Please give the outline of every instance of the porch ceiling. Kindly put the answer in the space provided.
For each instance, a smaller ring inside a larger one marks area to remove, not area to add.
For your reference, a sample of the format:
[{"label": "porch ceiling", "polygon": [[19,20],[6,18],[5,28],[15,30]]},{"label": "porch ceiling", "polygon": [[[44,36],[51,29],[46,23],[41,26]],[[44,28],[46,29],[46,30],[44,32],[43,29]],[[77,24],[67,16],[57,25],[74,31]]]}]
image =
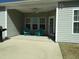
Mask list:
[{"label": "porch ceiling", "polygon": [[24,0],[25,1],[16,2],[12,2],[4,3],[0,3],[0,6],[5,6],[9,9],[16,9],[20,11],[25,13],[26,12],[30,13],[28,12],[34,12],[34,10],[32,9],[36,8],[37,10],[35,11],[39,12],[43,12],[50,11],[56,8],[58,2],[61,1],[70,1],[68,0],[26,0],[28,1]]}]

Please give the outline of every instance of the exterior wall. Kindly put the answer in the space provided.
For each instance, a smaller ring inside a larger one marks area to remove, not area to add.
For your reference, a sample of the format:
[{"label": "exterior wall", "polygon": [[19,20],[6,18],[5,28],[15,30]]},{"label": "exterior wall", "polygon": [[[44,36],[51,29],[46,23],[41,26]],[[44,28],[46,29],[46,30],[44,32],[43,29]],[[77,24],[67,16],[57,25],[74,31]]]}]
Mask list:
[{"label": "exterior wall", "polygon": [[18,11],[16,10],[8,10],[7,14],[8,12],[7,17],[7,33],[8,37],[12,36],[19,35],[23,28],[24,24],[24,15]]},{"label": "exterior wall", "polygon": [[[25,17],[34,17],[32,16],[37,17],[46,17],[46,26],[47,30],[46,28],[46,33],[48,33],[48,28],[49,28],[48,24],[49,20],[49,17],[54,16],[56,16],[56,10],[52,10],[52,11],[45,12],[41,12],[36,14],[32,13],[25,13]],[[54,25],[53,23],[54,27],[53,25],[54,29],[54,30],[53,30],[55,34],[55,23],[56,25],[55,18],[54,20]]]},{"label": "exterior wall", "polygon": [[[0,7],[0,26],[4,27],[2,28],[7,28],[7,26],[6,23],[7,25],[6,18],[6,13],[7,15],[6,11],[7,12],[4,7]],[[3,38],[7,37],[7,32],[5,30],[3,33]]]},{"label": "exterior wall", "polygon": [[73,27],[72,23],[73,25],[72,21],[74,20],[73,16],[74,16],[73,12],[75,12],[72,10],[78,8],[79,10],[79,7],[67,7],[65,8],[57,8],[57,12],[56,23],[57,23],[56,27],[57,25],[56,30],[57,32],[56,33],[57,37],[56,35],[56,41],[59,42],[66,42],[79,43],[79,34],[74,34],[72,33]]},{"label": "exterior wall", "polygon": [[79,1],[75,0],[76,1],[68,1],[64,2],[63,0],[63,2],[59,2],[58,5],[58,7],[62,8],[61,7],[67,8],[65,7],[79,7]]}]

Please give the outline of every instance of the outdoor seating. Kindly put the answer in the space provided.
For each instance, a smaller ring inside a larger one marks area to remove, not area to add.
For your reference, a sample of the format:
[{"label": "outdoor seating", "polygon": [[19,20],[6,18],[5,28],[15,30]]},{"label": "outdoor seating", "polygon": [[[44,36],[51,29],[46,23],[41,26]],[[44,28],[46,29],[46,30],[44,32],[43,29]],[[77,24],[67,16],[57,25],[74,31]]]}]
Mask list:
[{"label": "outdoor seating", "polygon": [[31,30],[27,28],[25,28],[23,32],[24,32],[24,35],[30,35],[31,34]]},{"label": "outdoor seating", "polygon": [[44,36],[45,35],[45,31],[42,29],[38,29],[40,30],[35,31],[35,35],[40,36]]}]

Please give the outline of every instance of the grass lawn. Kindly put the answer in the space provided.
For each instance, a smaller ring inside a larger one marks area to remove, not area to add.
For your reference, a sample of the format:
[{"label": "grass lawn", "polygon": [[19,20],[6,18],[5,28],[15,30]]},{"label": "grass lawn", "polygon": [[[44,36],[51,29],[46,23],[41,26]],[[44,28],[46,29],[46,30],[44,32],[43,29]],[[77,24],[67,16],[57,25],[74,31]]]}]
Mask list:
[{"label": "grass lawn", "polygon": [[59,45],[61,49],[62,55],[64,59],[79,59],[79,44],[67,43],[59,43]]}]

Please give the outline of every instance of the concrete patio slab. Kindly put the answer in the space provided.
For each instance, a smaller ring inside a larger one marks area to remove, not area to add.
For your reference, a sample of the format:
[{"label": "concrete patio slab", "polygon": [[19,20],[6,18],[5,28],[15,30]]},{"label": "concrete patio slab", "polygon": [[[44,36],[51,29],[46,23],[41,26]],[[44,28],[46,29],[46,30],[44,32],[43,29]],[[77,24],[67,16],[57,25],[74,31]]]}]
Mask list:
[{"label": "concrete patio slab", "polygon": [[[62,59],[62,56],[58,43],[55,43],[47,37],[40,37],[34,36],[36,37],[32,36],[24,36],[26,37],[22,36],[17,36],[13,37],[10,39],[2,43],[0,43],[0,59]],[[40,39],[37,39],[38,37]],[[36,39],[34,39],[35,37]]]}]

